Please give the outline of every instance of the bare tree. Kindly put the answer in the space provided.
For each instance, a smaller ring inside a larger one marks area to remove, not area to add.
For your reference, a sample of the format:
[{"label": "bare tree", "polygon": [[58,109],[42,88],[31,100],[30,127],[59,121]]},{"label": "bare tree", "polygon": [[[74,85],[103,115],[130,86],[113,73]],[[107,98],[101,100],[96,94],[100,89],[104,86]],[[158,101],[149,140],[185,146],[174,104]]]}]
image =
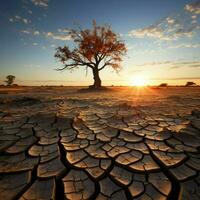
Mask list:
[{"label": "bare tree", "polygon": [[8,80],[3,81],[8,85],[6,86],[11,86],[13,84],[16,77],[12,75],[9,75],[5,78]]},{"label": "bare tree", "polygon": [[119,63],[122,61],[122,57],[127,51],[126,47],[123,41],[121,41],[118,35],[112,31],[109,26],[97,26],[94,20],[92,29],[87,29],[83,30],[80,28],[77,30],[73,30],[69,32],[69,33],[75,44],[75,48],[72,50],[67,46],[62,47],[58,47],[55,57],[65,66],[57,70],[72,70],[79,67],[85,67],[86,71],[91,68],[93,74],[94,84],[90,87],[95,88],[101,88],[101,80],[99,74],[100,71],[107,67],[111,67],[117,71],[121,68]]}]

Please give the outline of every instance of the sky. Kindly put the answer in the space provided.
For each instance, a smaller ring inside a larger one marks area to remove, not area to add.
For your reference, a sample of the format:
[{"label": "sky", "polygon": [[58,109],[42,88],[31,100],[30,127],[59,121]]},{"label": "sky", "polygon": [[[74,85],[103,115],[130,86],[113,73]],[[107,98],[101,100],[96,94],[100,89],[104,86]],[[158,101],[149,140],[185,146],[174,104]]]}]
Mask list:
[{"label": "sky", "polygon": [[128,49],[127,54],[123,58],[121,65],[123,69],[119,73],[115,73],[111,67],[101,71],[100,75],[104,85],[129,85],[133,84],[135,79],[142,77],[147,80],[147,84],[152,85],[163,83],[167,83],[175,85],[185,84],[186,81],[193,81],[200,85],[200,0],[103,0],[0,0],[0,9],[0,84],[2,84],[6,76],[11,74],[16,76],[16,83],[23,85],[88,85],[93,83],[91,71],[86,75],[84,68],[80,68],[72,72],[66,71],[56,71],[56,69],[63,66],[54,57],[56,47],[66,45],[73,49],[74,45],[69,34],[69,30],[78,26],[84,29],[92,27],[92,21],[95,19],[98,25],[110,25],[113,31],[119,34]]}]

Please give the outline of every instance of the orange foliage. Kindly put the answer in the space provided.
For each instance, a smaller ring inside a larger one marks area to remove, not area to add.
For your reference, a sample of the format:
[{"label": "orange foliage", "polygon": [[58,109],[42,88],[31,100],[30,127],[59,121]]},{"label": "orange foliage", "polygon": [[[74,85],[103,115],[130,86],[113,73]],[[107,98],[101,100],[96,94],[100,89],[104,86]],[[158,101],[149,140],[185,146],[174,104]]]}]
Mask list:
[{"label": "orange foliage", "polygon": [[62,47],[58,47],[55,56],[57,58],[64,64],[64,68],[59,70],[68,69],[72,69],[79,66],[84,66],[92,68],[98,68],[98,72],[107,66],[110,66],[116,70],[120,69],[120,62],[122,61],[122,57],[127,51],[124,43],[120,40],[118,35],[112,31],[110,27],[106,26],[97,26],[94,20],[93,25],[93,29],[89,30],[89,29],[77,31],[78,30],[71,30],[69,34],[70,34],[72,38],[77,45],[72,51],[66,46]]},{"label": "orange foliage", "polygon": [[59,61],[61,61],[64,67],[57,70],[69,69],[70,70],[82,66],[86,67],[86,69],[91,68],[93,72],[94,78],[94,87],[101,87],[101,81],[99,75],[99,71],[109,66],[113,68],[114,70],[118,71],[120,68],[120,62],[122,61],[122,57],[127,51],[126,47],[123,41],[121,41],[118,35],[112,31],[109,26],[97,26],[94,20],[92,29],[78,30],[71,30],[69,33],[71,37],[75,43],[75,47],[72,51],[66,46],[62,47],[58,47],[55,56]]}]

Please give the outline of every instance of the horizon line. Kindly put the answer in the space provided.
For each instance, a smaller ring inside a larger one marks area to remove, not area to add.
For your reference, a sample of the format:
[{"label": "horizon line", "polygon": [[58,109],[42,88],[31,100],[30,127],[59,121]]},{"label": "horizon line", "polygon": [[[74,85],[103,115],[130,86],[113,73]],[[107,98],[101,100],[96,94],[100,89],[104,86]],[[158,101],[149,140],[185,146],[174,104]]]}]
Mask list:
[{"label": "horizon line", "polygon": [[[78,81],[68,80],[70,81],[66,80],[36,80],[38,79],[34,80],[24,80],[16,79],[16,81],[25,82],[89,82],[87,81]],[[186,80],[188,79],[195,80],[199,79],[200,81],[200,77],[176,77],[178,78],[172,77],[174,78],[151,78],[148,80],[158,80],[162,81],[163,79],[163,81],[168,80]],[[117,81],[128,81],[124,79],[124,80],[122,79],[120,80],[102,80],[105,81],[114,81],[112,82]],[[0,82],[4,82],[4,80],[0,79]]]}]

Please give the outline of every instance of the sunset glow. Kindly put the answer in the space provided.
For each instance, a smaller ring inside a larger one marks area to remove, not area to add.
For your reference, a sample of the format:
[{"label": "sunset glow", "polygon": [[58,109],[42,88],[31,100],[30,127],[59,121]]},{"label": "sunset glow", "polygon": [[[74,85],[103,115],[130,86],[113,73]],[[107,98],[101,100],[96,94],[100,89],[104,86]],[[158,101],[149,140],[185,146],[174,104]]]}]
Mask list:
[{"label": "sunset glow", "polygon": [[139,87],[146,86],[148,85],[149,81],[147,77],[143,75],[137,75],[133,77],[130,84],[131,86],[135,86]]},{"label": "sunset glow", "polygon": [[[187,81],[191,81],[200,84],[200,61],[199,57],[200,53],[200,23],[199,4],[195,4],[193,0],[165,1],[154,0],[148,1],[143,0],[139,1],[135,0],[116,1],[112,0],[108,1],[95,1],[89,0],[83,4],[81,0],[71,0],[67,1],[61,0],[59,4],[51,0],[25,0],[21,1],[1,1],[0,11],[1,15],[1,26],[0,41],[3,48],[0,49],[0,84],[4,84],[5,77],[10,74],[16,76],[15,83],[21,85],[62,85],[85,86],[93,84],[93,78],[88,70],[88,77],[84,76],[85,72],[82,67],[78,70],[74,70],[72,75],[69,71],[60,72],[54,70],[63,66],[54,57],[56,47],[61,46],[68,46],[72,49],[75,47],[73,41],[69,34],[69,30],[77,28],[77,23],[83,29],[92,27],[92,20],[96,20],[96,23],[101,26],[106,25],[110,25],[113,31],[120,35],[121,39],[125,44],[128,50],[127,55],[122,57],[120,76],[116,73],[112,73],[112,69],[103,69],[100,73],[103,85],[135,85],[140,86],[147,85],[158,85],[165,82],[171,85],[185,85]],[[134,77],[139,74],[144,75],[151,77],[149,83],[146,77]]]}]

